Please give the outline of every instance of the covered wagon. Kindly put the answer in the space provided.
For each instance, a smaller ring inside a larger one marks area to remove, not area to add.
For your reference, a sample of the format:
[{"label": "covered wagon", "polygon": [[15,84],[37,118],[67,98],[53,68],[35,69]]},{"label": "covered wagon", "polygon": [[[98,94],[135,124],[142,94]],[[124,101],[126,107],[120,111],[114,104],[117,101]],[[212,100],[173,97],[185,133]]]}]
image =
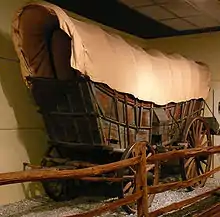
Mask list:
[{"label": "covered wagon", "polygon": [[[64,10],[51,4],[45,3],[31,3],[23,7],[17,12],[12,24],[12,36],[16,51],[20,61],[22,75],[27,86],[30,90],[44,121],[50,147],[42,160],[42,167],[54,166],[61,169],[72,169],[107,163],[131,157],[135,143],[139,141],[146,141],[147,151],[147,156],[158,152],[184,148],[212,146],[211,134],[218,133],[218,126],[214,117],[208,118],[214,123],[211,128],[204,116],[205,103],[210,87],[210,71],[205,64],[193,61],[177,54],[168,55],[154,50],[148,52],[136,45],[129,43],[119,36],[104,30],[98,26],[80,21],[69,17]],[[76,195],[76,181],[72,180],[50,181],[42,182],[49,196],[56,200],[69,199]],[[199,158],[183,159],[180,163],[182,180],[189,179],[210,170],[211,156],[204,156]],[[133,167],[116,174],[106,174],[106,176],[117,176],[124,177],[129,175],[130,179],[124,179],[120,186],[120,197],[132,192],[135,187]],[[159,166],[156,162],[148,173],[147,179],[149,185],[157,184],[159,179]],[[133,206],[129,205],[124,208],[130,213],[134,212]],[[204,185],[206,179],[197,184]],[[154,195],[150,195],[151,201]]]}]

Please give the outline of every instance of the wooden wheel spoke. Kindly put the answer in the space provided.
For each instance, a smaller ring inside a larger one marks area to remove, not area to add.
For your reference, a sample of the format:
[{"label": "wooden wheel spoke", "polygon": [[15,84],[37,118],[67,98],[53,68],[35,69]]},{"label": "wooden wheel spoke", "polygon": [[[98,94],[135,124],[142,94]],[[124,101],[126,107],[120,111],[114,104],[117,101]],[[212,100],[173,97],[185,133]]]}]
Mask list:
[{"label": "wooden wheel spoke", "polygon": [[198,119],[195,123],[196,127],[195,125],[196,130],[195,128],[195,135],[197,139],[199,135],[199,130],[201,125],[198,121]]},{"label": "wooden wheel spoke", "polygon": [[135,150],[132,150],[131,155],[131,157],[135,157],[136,155]]},{"label": "wooden wheel spoke", "polygon": [[134,192],[134,187],[133,185],[130,189],[129,187],[128,193],[131,194]]},{"label": "wooden wheel spoke", "polygon": [[198,174],[199,174],[195,163],[193,166],[193,167],[191,175],[191,178],[198,176]]},{"label": "wooden wheel spoke", "polygon": [[195,167],[193,163],[190,168],[189,168],[187,172],[186,177],[189,179],[194,176],[195,171],[194,168]]},{"label": "wooden wheel spoke", "polygon": [[203,125],[203,121],[200,125],[199,130],[197,135],[200,136],[202,132],[204,124]]},{"label": "wooden wheel spoke", "polygon": [[199,141],[201,144],[207,134],[208,130],[207,132],[207,128],[202,134],[199,140]]},{"label": "wooden wheel spoke", "polygon": [[203,175],[204,173],[204,171],[202,167],[201,163],[199,163],[199,168],[202,173]]},{"label": "wooden wheel spoke", "polygon": [[193,134],[190,130],[189,135],[189,140],[192,140],[190,141],[189,141],[191,145],[192,146],[194,145],[192,145],[195,141],[194,142],[194,138],[192,134]]},{"label": "wooden wheel spoke", "polygon": [[[205,147],[212,146],[211,135],[209,130],[209,126],[206,123],[202,117],[194,117],[189,123],[186,127],[186,128],[183,134],[184,136],[183,141],[188,142],[190,143],[188,147],[188,148],[195,147]],[[182,176],[183,180],[186,180],[190,178],[194,178],[209,171],[210,169],[211,162],[210,157],[209,155],[203,155],[201,156],[189,158],[185,158],[183,162],[183,167]],[[205,177],[204,179],[198,182],[197,185],[203,187],[207,179]],[[192,190],[192,186],[191,186],[187,188]]]},{"label": "wooden wheel spoke", "polygon": [[196,136],[199,140],[199,138],[202,132],[203,126],[203,122],[201,122],[198,120],[197,119],[196,130]]},{"label": "wooden wheel spoke", "polygon": [[187,170],[187,176],[188,178],[191,173],[192,175],[192,172],[195,166],[195,160],[194,157],[189,165],[188,169]]},{"label": "wooden wheel spoke", "polygon": [[208,146],[209,141],[208,140],[206,141],[202,144],[199,146],[204,147],[205,147],[206,143]]},{"label": "wooden wheel spoke", "polygon": [[136,171],[131,167],[133,166],[129,166],[129,168],[135,175],[136,173]]},{"label": "wooden wheel spoke", "polygon": [[194,141],[192,142],[197,142],[195,141],[196,135],[196,133],[194,125],[192,127],[192,137]]},{"label": "wooden wheel spoke", "polygon": [[135,176],[133,175],[126,175],[122,177],[124,178],[122,179],[127,179],[134,180]]},{"label": "wooden wheel spoke", "polygon": [[152,153],[151,152],[147,154],[146,158],[150,158],[148,157],[152,156]]},{"label": "wooden wheel spoke", "polygon": [[147,172],[153,169],[154,167],[155,169],[155,164],[147,164],[146,167],[146,172]]},{"label": "wooden wheel spoke", "polygon": [[207,166],[208,166],[208,162],[207,162],[204,160],[200,160],[201,162]]},{"label": "wooden wheel spoke", "polygon": [[186,169],[190,164],[191,163],[192,163],[194,158],[192,157],[188,159],[184,166]]},{"label": "wooden wheel spoke", "polygon": [[126,193],[132,186],[132,182],[131,181],[127,183],[123,189],[123,193]]},{"label": "wooden wheel spoke", "polygon": [[[196,159],[196,164],[198,175],[203,174],[204,174],[204,171],[199,160],[200,159]],[[200,172],[201,172],[201,173],[200,174]]]}]

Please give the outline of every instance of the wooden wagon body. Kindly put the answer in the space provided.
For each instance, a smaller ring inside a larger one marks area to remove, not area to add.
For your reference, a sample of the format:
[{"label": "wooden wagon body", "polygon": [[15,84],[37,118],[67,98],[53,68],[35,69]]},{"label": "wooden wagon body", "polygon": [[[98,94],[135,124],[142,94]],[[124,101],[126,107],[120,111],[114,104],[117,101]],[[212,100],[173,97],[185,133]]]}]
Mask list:
[{"label": "wooden wagon body", "polygon": [[[210,74],[205,65],[189,60],[177,55],[166,56],[160,53],[150,55],[140,48],[128,45],[120,38],[109,35],[96,27],[85,24],[75,20],[71,21],[62,10],[50,4],[34,3],[22,8],[15,17],[12,34],[16,50],[20,60],[22,73],[25,82],[30,90],[43,119],[50,146],[42,160],[42,167],[51,167],[75,169],[98,164],[103,164],[131,157],[136,142],[145,140],[147,147],[147,156],[160,152],[193,147],[212,146],[211,134],[217,134],[219,126],[214,117],[204,118],[205,102],[204,98],[208,96]],[[189,179],[210,170],[211,157],[205,156],[198,159],[181,159],[180,166],[182,179]],[[74,179],[73,180],[43,182],[45,189],[49,196],[56,200],[72,198],[72,190],[76,191]],[[134,176],[132,168],[116,174],[105,174],[108,176],[133,177],[133,180],[124,180],[120,185],[119,197],[124,197],[129,189],[134,189]],[[148,185],[158,184],[160,173],[160,166],[156,162],[148,172]],[[125,206],[126,211],[130,213],[134,212],[133,206]],[[57,188],[51,187],[51,183],[56,184]],[[205,179],[199,184],[204,186]],[[94,40],[99,40],[97,44]],[[154,195],[150,195],[152,200]]]},{"label": "wooden wagon body", "polygon": [[159,139],[155,138],[160,136],[161,144],[166,143],[167,146],[177,142],[184,142],[175,134],[185,129],[186,122],[198,116],[203,116],[204,112],[204,99],[193,99],[188,101],[177,103],[172,103],[162,106],[157,105],[153,103],[140,100],[131,95],[113,90],[105,84],[94,82],[83,76],[78,76],[76,79],[68,81],[60,81],[55,79],[35,78],[27,78],[30,86],[32,94],[43,117],[50,143],[56,145],[61,145],[75,147],[88,147],[100,148],[113,151],[124,152],[129,145],[139,141],[146,141],[150,144],[154,144],[159,143]]}]

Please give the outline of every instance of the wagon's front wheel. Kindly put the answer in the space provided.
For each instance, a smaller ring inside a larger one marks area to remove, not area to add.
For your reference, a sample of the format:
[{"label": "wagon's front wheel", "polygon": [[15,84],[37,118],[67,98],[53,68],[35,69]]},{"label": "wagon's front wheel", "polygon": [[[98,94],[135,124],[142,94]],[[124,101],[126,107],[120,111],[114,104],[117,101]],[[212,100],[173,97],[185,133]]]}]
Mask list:
[{"label": "wagon's front wheel", "polygon": [[[210,130],[208,125],[202,117],[195,117],[195,118],[191,120],[191,121],[186,128],[183,134],[183,141],[187,144],[188,148],[201,148],[211,146],[213,145],[211,138]],[[212,155],[199,155],[199,156],[184,158],[182,162],[182,169],[181,171],[182,179],[185,180],[191,179],[203,174],[209,171],[211,167],[212,157]],[[189,190],[193,190],[193,187],[200,186],[198,187],[202,187],[205,185],[207,178],[203,178],[203,179],[194,185],[187,188]]]},{"label": "wagon's front wheel", "polygon": [[[119,196],[121,198],[123,198],[134,193],[135,191],[135,166],[130,166],[119,171],[119,177],[123,178],[123,180],[121,188],[121,192]],[[146,173],[147,179],[147,185],[150,186],[157,185],[159,180],[159,165],[157,161],[156,163],[152,164],[147,164],[147,169]],[[122,160],[134,157],[135,155],[135,145],[137,145],[137,143],[135,143],[127,148],[125,151],[122,156]],[[129,214],[135,214],[137,210],[137,203],[134,203],[123,206],[123,209]],[[146,144],[147,148],[146,149],[146,154],[147,158],[156,153],[155,152],[154,150],[151,146]],[[148,205],[150,206],[154,198],[155,194],[149,194],[148,197]]]},{"label": "wagon's front wheel", "polygon": [[[55,201],[67,201],[72,199],[76,197],[74,194],[73,187],[74,189],[74,181],[72,180],[67,180],[62,179],[58,180],[48,180],[42,181],[42,184],[46,194],[52,199]],[[54,158],[60,158],[61,156],[58,149],[50,147],[45,156],[42,160],[41,162],[41,166],[45,168],[53,168],[62,169],[62,167],[65,169],[65,165],[64,167],[59,164],[59,163],[53,161]]]}]

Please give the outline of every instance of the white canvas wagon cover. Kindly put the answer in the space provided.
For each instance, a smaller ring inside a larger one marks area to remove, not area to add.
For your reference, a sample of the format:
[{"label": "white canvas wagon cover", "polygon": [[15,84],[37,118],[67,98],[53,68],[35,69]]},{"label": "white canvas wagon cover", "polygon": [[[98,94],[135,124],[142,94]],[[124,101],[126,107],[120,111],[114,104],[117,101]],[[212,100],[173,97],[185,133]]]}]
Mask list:
[{"label": "white canvas wagon cover", "polygon": [[[142,100],[151,101],[160,105],[175,102],[186,101],[192,99],[207,98],[210,87],[210,72],[208,68],[205,64],[195,62],[177,54],[168,55],[157,51],[147,52],[140,47],[129,43],[119,36],[105,31],[98,26],[79,21],[70,17],[60,8],[54,5],[47,3],[31,3],[23,7],[17,12],[12,24],[12,36],[16,51],[19,58],[23,77],[27,76],[54,77],[54,69],[59,76],[61,80],[66,78],[60,74],[65,74],[72,73],[71,67],[77,69],[82,73],[88,75],[93,81],[102,82],[119,91],[129,93]],[[52,51],[54,66],[51,63],[51,55],[49,51]]]}]

